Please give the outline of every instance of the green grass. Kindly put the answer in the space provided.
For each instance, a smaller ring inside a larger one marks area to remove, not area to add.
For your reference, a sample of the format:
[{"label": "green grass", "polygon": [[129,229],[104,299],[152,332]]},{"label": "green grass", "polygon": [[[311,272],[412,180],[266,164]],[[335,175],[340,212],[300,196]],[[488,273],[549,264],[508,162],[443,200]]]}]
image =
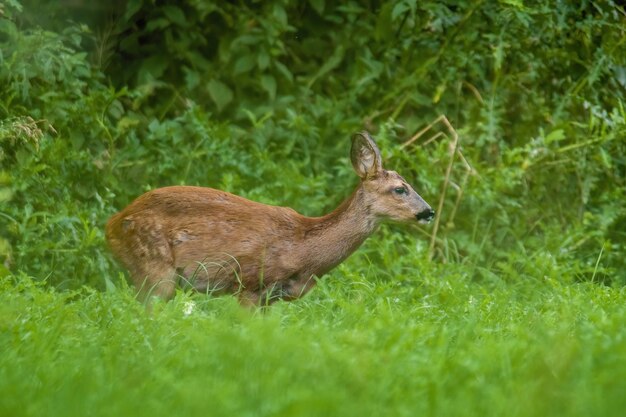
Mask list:
[{"label": "green grass", "polygon": [[[366,416],[466,415],[485,416],[619,416],[626,408],[626,290],[589,283],[569,283],[549,278],[506,283],[506,277],[480,282],[470,279],[459,266],[437,266],[413,259],[417,268],[394,280],[382,279],[376,267],[359,270],[363,257],[359,255],[326,278],[308,297],[293,303],[279,303],[264,312],[242,309],[231,296],[215,298],[181,293],[170,303],[157,305],[152,314],[147,313],[123,284],[115,291],[101,292],[88,289],[63,294],[24,277],[3,280],[0,300],[0,416],[121,416],[223,415],[242,416]],[[184,312],[191,301],[196,305],[191,313]]]}]

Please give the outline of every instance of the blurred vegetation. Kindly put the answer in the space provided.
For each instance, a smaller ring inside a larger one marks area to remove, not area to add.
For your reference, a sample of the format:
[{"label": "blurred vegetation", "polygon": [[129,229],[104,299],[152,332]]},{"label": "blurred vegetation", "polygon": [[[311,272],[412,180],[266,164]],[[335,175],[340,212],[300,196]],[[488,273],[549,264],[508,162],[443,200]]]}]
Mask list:
[{"label": "blurred vegetation", "polygon": [[[398,146],[437,117],[444,114],[459,133],[462,153],[477,172],[462,184],[463,167],[456,161],[450,178],[463,193],[458,209],[453,186],[446,193],[434,253],[434,261],[465,264],[470,278],[478,281],[538,279],[552,272],[567,280],[589,280],[618,285],[626,284],[626,140],[624,93],[626,89],[625,9],[612,1],[559,2],[407,1],[290,2],[285,0],[228,2],[187,0],[183,2],[134,0],[107,2],[9,0],[0,5],[0,254],[3,274],[23,272],[61,288],[76,288],[86,284],[103,289],[119,270],[105,254],[102,229],[107,218],[142,192],[155,187],[174,184],[197,184],[221,188],[267,203],[291,206],[304,214],[318,215],[335,207],[357,182],[347,161],[350,133],[366,127],[377,137],[388,167],[401,171],[434,206],[442,194],[450,135],[427,146]],[[362,251],[376,264],[386,265],[382,245],[398,256],[414,256],[415,232],[391,233],[385,228],[375,240],[368,241]],[[417,244],[420,254],[427,251],[426,239]]]}]

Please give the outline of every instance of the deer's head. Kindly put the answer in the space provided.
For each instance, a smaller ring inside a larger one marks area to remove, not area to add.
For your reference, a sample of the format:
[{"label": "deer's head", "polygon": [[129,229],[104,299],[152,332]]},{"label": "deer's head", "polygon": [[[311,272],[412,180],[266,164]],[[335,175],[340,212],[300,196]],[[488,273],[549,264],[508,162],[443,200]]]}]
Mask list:
[{"label": "deer's head", "polygon": [[387,219],[404,222],[415,221],[422,223],[427,223],[434,218],[435,212],[422,198],[404,178],[394,171],[385,170],[382,165],[380,152],[376,144],[366,131],[355,134],[352,138],[351,161],[354,169],[361,179],[361,185],[365,195],[365,203],[374,215],[382,219]]}]

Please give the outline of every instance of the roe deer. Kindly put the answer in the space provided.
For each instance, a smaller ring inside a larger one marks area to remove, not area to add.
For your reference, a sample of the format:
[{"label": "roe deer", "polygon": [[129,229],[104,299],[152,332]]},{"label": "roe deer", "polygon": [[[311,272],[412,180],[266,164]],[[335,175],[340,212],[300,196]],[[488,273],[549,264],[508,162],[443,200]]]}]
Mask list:
[{"label": "roe deer", "polygon": [[145,300],[152,295],[168,300],[173,296],[178,281],[198,291],[216,293],[230,292],[236,294],[242,304],[266,305],[280,299],[295,300],[315,286],[315,277],[320,277],[339,264],[360,246],[382,220],[430,222],[435,213],[431,208],[398,173],[382,169],[380,150],[367,132],[361,132],[352,137],[351,160],[354,169],[361,179],[357,189],[336,209],[323,217],[306,217],[289,208],[261,204],[226,192],[204,187],[176,186],[161,188],[145,193],[109,220],[106,226],[106,237],[113,253],[129,270],[140,299]]}]

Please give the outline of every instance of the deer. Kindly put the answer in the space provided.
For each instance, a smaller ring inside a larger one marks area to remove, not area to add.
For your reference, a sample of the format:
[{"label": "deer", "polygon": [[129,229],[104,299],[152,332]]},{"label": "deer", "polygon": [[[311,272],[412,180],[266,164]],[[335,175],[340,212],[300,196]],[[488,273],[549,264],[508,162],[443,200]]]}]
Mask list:
[{"label": "deer", "polygon": [[174,297],[177,286],[211,294],[233,293],[244,306],[267,306],[279,300],[292,301],[301,297],[312,289],[320,278],[346,259],[386,220],[404,223],[429,223],[436,213],[398,172],[383,169],[380,150],[367,131],[353,134],[350,155],[353,169],[360,178],[358,186],[336,209],[320,217],[307,217],[290,208],[263,204],[217,189],[195,186],[169,186],[146,192],[121,211],[110,218],[106,225],[106,238],[113,255],[128,269],[139,300],[148,303],[154,297],[167,301]]}]

